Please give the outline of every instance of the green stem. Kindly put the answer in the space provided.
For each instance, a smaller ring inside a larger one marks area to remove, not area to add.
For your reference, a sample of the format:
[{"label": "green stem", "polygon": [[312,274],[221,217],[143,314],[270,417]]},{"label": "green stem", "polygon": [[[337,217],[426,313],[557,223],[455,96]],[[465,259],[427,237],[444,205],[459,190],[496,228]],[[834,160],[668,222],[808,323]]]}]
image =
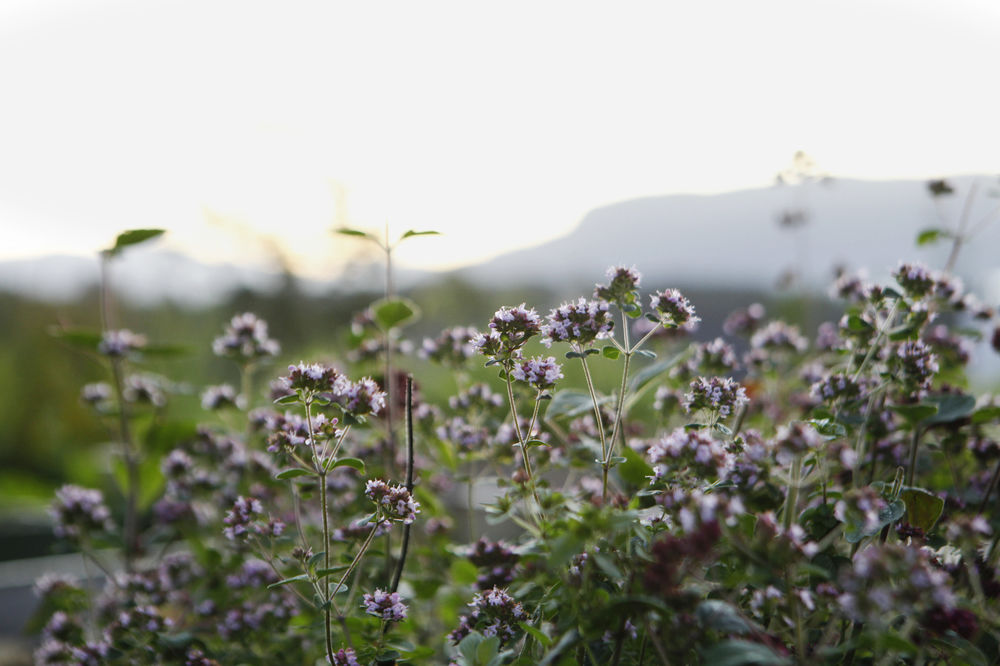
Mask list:
[{"label": "green stem", "polygon": [[599,434],[602,450],[602,460],[607,458],[607,446],[602,417],[598,398],[596,394],[595,386],[591,375],[587,361],[585,356],[581,356],[580,359],[584,372],[585,379],[592,401],[594,410],[595,422]]},{"label": "green stem", "polygon": [[[406,484],[407,491],[412,493],[414,486],[414,440],[413,417],[413,397],[412,392],[413,378],[410,374],[406,380],[406,402],[405,419],[407,446],[407,461]],[[403,572],[407,555],[410,536],[411,524],[405,524],[403,528],[403,537],[399,560],[392,581],[390,593],[396,592]]]},{"label": "green stem", "polygon": [[790,482],[783,517],[783,525],[786,532],[791,528],[796,511],[801,474],[802,460],[801,455],[796,455],[792,462]]},{"label": "green stem", "polygon": [[923,430],[918,426],[914,424],[914,428],[911,441],[910,458],[906,478],[906,485],[912,486],[915,473],[918,449]]},{"label": "green stem", "polygon": [[[324,569],[330,570],[330,545],[327,489],[325,464],[317,451],[311,416],[311,399],[307,398],[304,402],[311,449],[313,454],[313,462],[319,478],[323,524],[323,535]],[[324,579],[324,613],[325,639],[328,659],[333,663],[332,623],[331,607],[333,603],[330,592],[328,575]]]},{"label": "green stem", "polygon": [[137,518],[137,501],[139,490],[138,456],[131,432],[129,411],[124,395],[124,380],[120,358],[111,358],[111,368],[114,386],[119,409],[119,433],[123,450],[123,456],[126,467],[127,485],[125,489],[126,503],[124,522],[124,550],[126,571],[132,572],[134,568],[134,561],[138,551]]},{"label": "green stem", "polygon": [[509,404],[514,425],[515,433],[521,449],[523,465],[531,492],[536,505],[539,516],[543,516],[541,503],[538,496],[530,463],[528,451],[525,438],[521,430],[518,417],[516,410],[514,399],[511,375],[510,361],[504,362],[504,373],[506,381],[506,385]]},{"label": "green stem", "polygon": [[981,515],[984,511],[992,494],[995,489],[1000,478],[1000,461],[995,468],[984,496],[978,508],[977,515]]}]

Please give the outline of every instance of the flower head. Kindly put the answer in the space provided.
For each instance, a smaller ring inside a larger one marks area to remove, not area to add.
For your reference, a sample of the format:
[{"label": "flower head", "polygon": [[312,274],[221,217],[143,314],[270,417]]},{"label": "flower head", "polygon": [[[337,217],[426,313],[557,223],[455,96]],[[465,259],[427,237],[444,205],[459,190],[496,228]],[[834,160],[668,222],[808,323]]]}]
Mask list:
[{"label": "flower head", "polygon": [[242,313],[233,317],[222,335],[213,341],[213,351],[216,355],[245,361],[249,361],[265,357],[275,356],[280,350],[278,343],[269,337],[267,323],[252,313]]},{"label": "flower head", "polygon": [[685,394],[683,406],[688,413],[701,409],[706,409],[724,417],[729,416],[733,411],[749,401],[744,388],[740,384],[729,378],[712,377],[712,378],[699,377],[690,383],[690,392]]},{"label": "flower head", "polygon": [[399,593],[389,593],[377,588],[373,593],[364,593],[362,606],[368,614],[378,617],[387,622],[400,622],[407,617],[407,606],[401,602]]},{"label": "flower head", "polygon": [[544,390],[553,387],[555,382],[563,377],[561,365],[557,363],[554,357],[543,357],[539,356],[530,359],[517,361],[511,372],[514,379],[524,381],[539,390]]},{"label": "flower head", "polygon": [[682,328],[692,331],[700,320],[695,314],[694,308],[687,299],[676,289],[667,289],[651,294],[651,307],[655,309],[660,316],[662,323],[666,326]]},{"label": "flower head", "polygon": [[641,275],[634,267],[628,268],[621,266],[612,266],[607,270],[606,274],[610,281],[608,285],[596,284],[594,294],[595,298],[613,303],[620,307],[629,304],[634,304],[638,297],[637,290],[641,280]]},{"label": "flower head", "polygon": [[107,530],[111,527],[110,512],[100,491],[73,485],[65,485],[56,491],[56,497],[51,507],[50,512],[55,521],[54,531],[57,537],[77,540],[92,532]]},{"label": "flower head", "polygon": [[603,300],[588,301],[581,297],[577,302],[566,303],[551,311],[547,318],[547,323],[542,326],[543,339],[542,343],[549,347],[553,341],[567,342],[581,346],[589,345],[598,339],[610,337],[614,324],[610,316],[608,302]]},{"label": "flower head", "polygon": [[100,353],[110,357],[122,357],[133,351],[137,351],[145,347],[147,341],[145,336],[131,332],[130,330],[123,329],[121,330],[114,330],[105,332],[98,346],[98,350]]},{"label": "flower head", "polygon": [[493,357],[501,356],[508,357],[512,356],[532,337],[541,332],[541,319],[533,308],[529,309],[523,304],[513,307],[503,307],[496,311],[489,324],[489,334],[480,334],[472,340],[472,345],[482,354]]},{"label": "flower head", "polygon": [[419,503],[414,500],[410,492],[401,485],[391,486],[383,480],[371,479],[366,484],[365,494],[376,504],[383,519],[402,522],[408,525],[416,520],[416,514],[420,513]]}]

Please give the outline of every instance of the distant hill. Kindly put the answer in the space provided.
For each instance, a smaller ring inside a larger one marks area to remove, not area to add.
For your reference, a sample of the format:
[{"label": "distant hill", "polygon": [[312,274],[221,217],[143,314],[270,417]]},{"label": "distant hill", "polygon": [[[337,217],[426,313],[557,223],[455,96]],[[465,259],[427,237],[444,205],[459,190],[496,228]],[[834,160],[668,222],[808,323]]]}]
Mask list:
[{"label": "distant hill", "polygon": [[[772,288],[786,270],[794,269],[808,288],[820,289],[830,283],[834,265],[868,269],[873,277],[885,276],[902,259],[922,261],[935,268],[944,265],[950,244],[944,241],[932,247],[916,248],[915,239],[920,230],[943,226],[937,203],[946,217],[957,219],[973,177],[950,179],[957,192],[935,203],[924,181],[875,182],[852,180],[831,180],[795,186],[779,186],[706,196],[680,195],[641,198],[613,204],[591,211],[570,235],[535,247],[503,255],[483,264],[460,270],[458,274],[477,283],[504,282],[590,283],[603,279],[605,269],[613,263],[634,265],[646,276],[645,287],[699,284],[716,287],[732,285],[763,289]],[[963,248],[957,272],[973,283],[1000,280],[993,272],[1000,270],[1000,218],[977,236],[974,242]],[[988,195],[997,179],[982,178],[969,217],[975,223],[1000,204],[1000,200]],[[778,221],[785,213],[801,214],[802,225],[784,228]]]},{"label": "distant hill", "polygon": [[[868,269],[874,278],[886,277],[900,259],[917,260],[936,268],[944,265],[950,243],[917,248],[914,241],[920,230],[944,226],[943,218],[954,224],[961,212],[973,181],[979,186],[968,216],[973,225],[1000,205],[995,193],[996,177],[960,177],[949,180],[957,192],[936,201],[930,197],[925,181],[876,182],[840,179],[794,186],[779,186],[711,195],[673,195],[635,199],[604,206],[587,214],[574,231],[559,239],[500,256],[487,262],[451,272],[448,277],[467,280],[479,286],[532,284],[563,292],[602,280],[607,267],[613,264],[635,265],[645,276],[644,287],[681,286],[769,290],[791,269],[807,289],[820,290],[830,283],[834,266]],[[115,288],[129,301],[147,304],[168,300],[192,306],[216,304],[237,288],[268,290],[279,288],[283,274],[229,264],[205,265],[181,254],[153,248],[138,248],[115,263]],[[49,300],[71,299],[97,284],[97,259],[57,256],[30,260],[0,262],[0,289]],[[1000,300],[1000,222],[999,218],[963,248],[957,272],[995,306]],[[381,287],[381,272],[373,267],[353,267],[350,281],[302,281],[300,285],[315,293],[335,288]],[[442,279],[442,274],[403,270],[397,274],[397,284],[403,288]],[[800,225],[784,226],[778,222],[783,216]]]}]

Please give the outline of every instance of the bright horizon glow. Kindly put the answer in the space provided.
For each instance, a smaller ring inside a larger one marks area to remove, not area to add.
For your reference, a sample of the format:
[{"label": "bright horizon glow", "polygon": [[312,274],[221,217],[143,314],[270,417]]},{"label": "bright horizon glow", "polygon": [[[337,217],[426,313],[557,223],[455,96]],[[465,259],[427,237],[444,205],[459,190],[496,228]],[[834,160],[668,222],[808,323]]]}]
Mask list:
[{"label": "bright horizon glow", "polygon": [[0,4],[0,216],[4,232],[0,260],[59,253],[93,254],[126,228],[163,227],[171,232],[160,245],[206,260],[273,264],[278,253],[303,275],[330,276],[361,244],[329,233],[342,224],[399,235],[407,229],[442,231],[442,238],[409,240],[396,254],[401,265],[426,269],[452,268],[564,235],[590,210],[622,199],[677,193],[712,193],[767,185],[803,149],[829,174],[846,178],[897,179],[1000,173],[1000,132],[996,131],[995,63],[1000,61],[1000,8],[990,0],[941,3],[880,0],[810,3],[793,1],[676,3],[507,3],[498,8],[464,2],[392,3],[193,1],[159,2],[24,0]]}]

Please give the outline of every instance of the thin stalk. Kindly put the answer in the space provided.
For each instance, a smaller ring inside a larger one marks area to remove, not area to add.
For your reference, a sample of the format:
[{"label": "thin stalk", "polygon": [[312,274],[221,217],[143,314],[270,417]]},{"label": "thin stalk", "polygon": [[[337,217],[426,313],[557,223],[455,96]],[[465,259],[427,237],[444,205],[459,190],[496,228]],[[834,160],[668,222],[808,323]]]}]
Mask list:
[{"label": "thin stalk", "polygon": [[585,355],[581,356],[580,359],[584,372],[585,379],[592,399],[596,426],[600,437],[602,456],[602,461],[607,460],[608,456],[607,446],[603,421],[597,396],[594,384]]},{"label": "thin stalk", "polygon": [[795,649],[798,663],[802,664],[806,664],[806,648],[799,601],[797,597],[794,593],[791,577],[786,570],[786,592],[787,600],[792,610],[795,634]]},{"label": "thin stalk", "polygon": [[996,466],[990,480],[984,496],[978,508],[977,515],[979,515],[983,513],[993,492],[995,489],[1000,478],[1000,461]]},{"label": "thin stalk", "polygon": [[522,459],[524,468],[528,481],[537,509],[539,515],[542,516],[542,506],[538,496],[533,474],[531,467],[525,438],[521,430],[514,400],[512,382],[510,374],[510,362],[504,364],[507,393],[516,436],[521,447]]},{"label": "thin stalk", "polygon": [[[413,379],[411,374],[406,378],[406,404],[405,419],[407,446],[407,461],[406,484],[407,491],[412,493],[414,486],[413,478],[414,470],[414,448],[413,409],[413,397],[412,393]],[[396,592],[401,578],[407,556],[410,536],[411,524],[405,524],[403,528],[403,538],[399,560],[393,577],[390,592]]]},{"label": "thin stalk", "polygon": [[964,203],[957,231],[954,237],[952,248],[944,269],[947,272],[951,272],[957,262],[957,258],[962,245],[966,239],[965,232],[972,206],[978,187],[978,183],[974,182],[971,187]]},{"label": "thin stalk", "polygon": [[134,560],[138,552],[137,519],[137,504],[139,489],[138,457],[130,429],[129,412],[124,395],[124,381],[120,358],[111,358],[111,367],[113,382],[119,409],[119,432],[127,474],[126,503],[124,522],[124,553],[126,570],[131,573],[134,568]]},{"label": "thin stalk", "polygon": [[909,463],[906,476],[906,485],[911,486],[914,478],[919,444],[924,431],[920,427],[915,425],[914,428],[911,443]]},{"label": "thin stalk", "polygon": [[[307,425],[315,468],[319,476],[323,525],[323,535],[324,569],[330,570],[330,540],[326,475],[325,465],[317,451],[311,416],[311,399],[307,398],[304,402],[307,420]],[[330,593],[329,576],[325,576],[324,581],[324,615],[325,639],[328,659],[333,663],[332,623],[331,606],[333,602]]]},{"label": "thin stalk", "polygon": [[802,455],[796,455],[792,462],[790,483],[786,500],[783,517],[783,524],[786,532],[790,529],[796,512],[802,465]]},{"label": "thin stalk", "polygon": [[[376,521],[372,529],[356,555],[353,559],[347,570],[337,584],[334,594],[338,593],[347,579],[354,570],[369,547],[374,538],[380,523]],[[336,608],[336,604],[331,597],[331,604]],[[338,614],[340,612],[338,607]]]}]

